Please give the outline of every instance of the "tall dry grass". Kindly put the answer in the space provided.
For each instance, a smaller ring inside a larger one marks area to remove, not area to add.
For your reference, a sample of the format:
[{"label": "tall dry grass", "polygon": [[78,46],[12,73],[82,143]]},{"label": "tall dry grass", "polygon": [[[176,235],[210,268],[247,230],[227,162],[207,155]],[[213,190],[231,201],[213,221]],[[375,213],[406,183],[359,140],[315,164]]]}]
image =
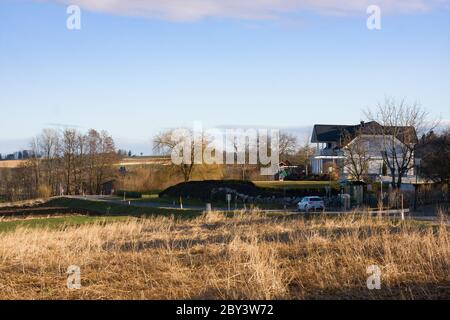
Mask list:
[{"label": "tall dry grass", "polygon": [[[413,221],[401,222],[360,216],[301,218],[292,219],[268,217],[258,212],[237,214],[234,218],[225,218],[221,213],[213,212],[193,220],[183,221],[166,218],[133,219],[106,225],[88,225],[57,230],[21,229],[0,235],[0,299],[320,299],[324,298],[369,299],[387,298],[402,299],[420,299],[449,298],[449,270],[450,252],[448,223],[444,221],[434,226],[419,224]],[[78,265],[81,269],[82,288],[78,290],[67,290],[65,273],[69,265]],[[381,290],[368,290],[366,284],[368,265],[378,265],[381,270]]]}]

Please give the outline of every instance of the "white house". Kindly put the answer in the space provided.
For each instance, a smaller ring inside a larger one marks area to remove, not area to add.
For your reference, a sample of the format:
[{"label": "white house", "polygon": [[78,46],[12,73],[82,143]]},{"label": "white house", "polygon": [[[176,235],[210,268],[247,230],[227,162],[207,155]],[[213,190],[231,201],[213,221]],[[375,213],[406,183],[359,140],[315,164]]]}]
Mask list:
[{"label": "white house", "polygon": [[[332,162],[340,171],[341,179],[352,179],[350,170],[348,168],[349,158],[357,145],[357,151],[368,160],[363,162],[366,166],[365,172],[372,178],[376,178],[382,175],[388,182],[392,176],[388,166],[384,163],[388,161],[392,163],[396,158],[400,159],[405,158],[410,159],[411,164],[415,164],[414,153],[410,151],[417,142],[417,136],[414,128],[410,127],[384,127],[374,121],[366,123],[362,122],[358,125],[324,125],[318,124],[314,126],[311,142],[316,144],[316,152],[311,158],[311,165],[313,174],[320,174],[327,173],[327,169]],[[412,168],[405,174],[405,182],[414,176],[414,169]]]}]

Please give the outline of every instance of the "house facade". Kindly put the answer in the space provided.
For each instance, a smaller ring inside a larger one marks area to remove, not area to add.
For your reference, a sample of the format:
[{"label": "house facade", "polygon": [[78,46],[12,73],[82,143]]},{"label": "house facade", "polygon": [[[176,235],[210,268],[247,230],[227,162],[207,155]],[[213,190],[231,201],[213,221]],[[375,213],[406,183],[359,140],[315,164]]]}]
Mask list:
[{"label": "house facade", "polygon": [[[417,143],[417,138],[414,128],[410,127],[384,127],[376,122],[361,123],[357,125],[324,125],[318,124],[314,126],[312,134],[311,141],[316,147],[315,153],[310,160],[313,174],[323,174],[330,173],[330,170],[339,170],[339,174],[342,180],[355,180],[355,172],[364,172],[364,175],[376,180],[380,175],[389,181],[393,174],[386,165],[386,161],[392,162],[404,158],[410,159],[411,164],[415,163],[414,155],[411,146]],[[404,175],[406,179],[414,177],[414,166],[412,166]],[[398,175],[397,171],[393,175]]]}]

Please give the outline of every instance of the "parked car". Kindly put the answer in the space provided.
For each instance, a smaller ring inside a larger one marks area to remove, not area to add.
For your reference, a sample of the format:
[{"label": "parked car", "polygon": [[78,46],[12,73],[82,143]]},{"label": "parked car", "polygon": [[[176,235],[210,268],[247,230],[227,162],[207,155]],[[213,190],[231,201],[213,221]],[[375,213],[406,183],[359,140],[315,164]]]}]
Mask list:
[{"label": "parked car", "polygon": [[312,197],[304,197],[298,204],[298,210],[307,212],[311,210],[324,210],[325,208],[324,202],[320,197],[314,196]]}]

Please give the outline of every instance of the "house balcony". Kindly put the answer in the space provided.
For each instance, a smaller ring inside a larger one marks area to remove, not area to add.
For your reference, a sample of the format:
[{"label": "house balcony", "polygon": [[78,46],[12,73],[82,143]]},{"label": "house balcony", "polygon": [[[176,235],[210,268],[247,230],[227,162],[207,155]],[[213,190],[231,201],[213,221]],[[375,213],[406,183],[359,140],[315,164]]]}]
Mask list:
[{"label": "house balcony", "polygon": [[318,149],[315,154],[315,157],[340,157],[344,156],[344,152],[338,149],[325,148],[323,149]]},{"label": "house balcony", "polygon": [[312,169],[313,174],[321,174],[325,173],[325,165],[330,163],[337,164],[344,159],[344,154],[341,150],[329,148],[323,148],[316,151],[315,155],[310,158]]}]

